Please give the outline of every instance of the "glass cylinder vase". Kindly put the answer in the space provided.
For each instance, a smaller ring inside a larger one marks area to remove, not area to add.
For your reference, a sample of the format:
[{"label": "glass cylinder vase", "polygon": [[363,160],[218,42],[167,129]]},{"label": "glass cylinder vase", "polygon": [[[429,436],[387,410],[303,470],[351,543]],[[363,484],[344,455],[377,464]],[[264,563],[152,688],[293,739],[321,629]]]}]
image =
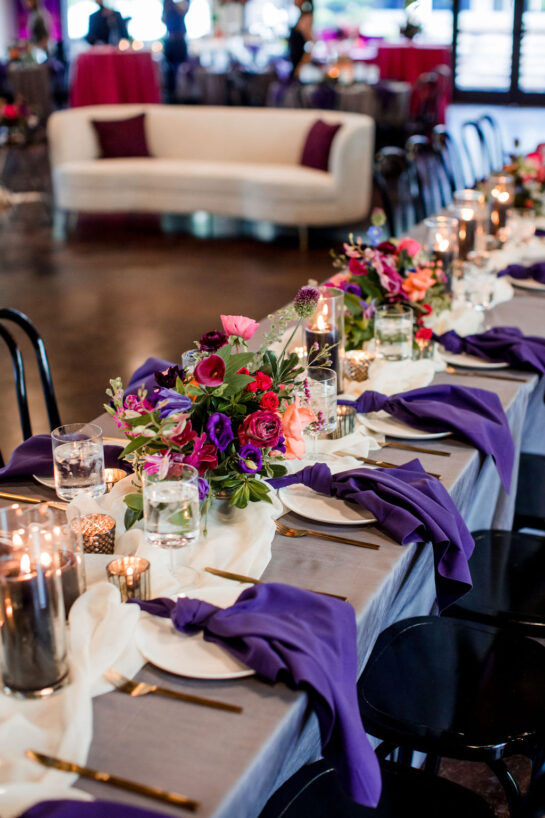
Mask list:
[{"label": "glass cylinder vase", "polygon": [[460,260],[465,261],[473,253],[480,253],[486,249],[485,230],[486,214],[485,197],[481,191],[470,189],[455,191],[454,196],[454,202],[449,208],[450,213],[458,222],[458,252]]},{"label": "glass cylinder vase", "polygon": [[444,281],[447,291],[451,291],[454,264],[458,257],[458,220],[451,216],[434,216],[424,220],[426,234],[425,249],[435,269],[435,275],[438,281]]},{"label": "glass cylinder vase", "polygon": [[505,242],[507,235],[507,222],[508,210],[513,207],[515,195],[515,182],[513,176],[501,173],[492,173],[489,178],[487,189],[489,200],[489,233],[501,242]]},{"label": "glass cylinder vase", "polygon": [[337,389],[340,394],[344,388],[344,310],[344,292],[338,288],[323,286],[318,287],[320,295],[315,312],[310,318],[306,319],[304,329],[308,364],[312,365],[318,351],[328,347],[329,353],[330,367],[334,370],[337,376]]}]

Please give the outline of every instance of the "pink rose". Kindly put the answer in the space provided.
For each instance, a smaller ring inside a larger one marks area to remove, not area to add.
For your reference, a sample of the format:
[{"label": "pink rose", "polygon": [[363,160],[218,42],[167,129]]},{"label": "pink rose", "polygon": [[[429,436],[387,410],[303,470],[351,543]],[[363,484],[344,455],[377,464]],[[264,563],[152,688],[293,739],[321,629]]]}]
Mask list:
[{"label": "pink rose", "polygon": [[220,315],[224,331],[228,336],[238,336],[245,340],[251,339],[259,326],[259,323],[250,318],[239,315]]},{"label": "pink rose", "polygon": [[422,249],[420,243],[413,239],[405,237],[398,243],[397,248],[399,254],[404,249],[411,258],[415,257]]},{"label": "pink rose", "polygon": [[277,413],[266,410],[258,410],[246,416],[238,431],[239,444],[243,445],[250,443],[259,448],[264,448],[268,447],[273,448],[277,447],[282,433],[282,422],[280,417]]}]

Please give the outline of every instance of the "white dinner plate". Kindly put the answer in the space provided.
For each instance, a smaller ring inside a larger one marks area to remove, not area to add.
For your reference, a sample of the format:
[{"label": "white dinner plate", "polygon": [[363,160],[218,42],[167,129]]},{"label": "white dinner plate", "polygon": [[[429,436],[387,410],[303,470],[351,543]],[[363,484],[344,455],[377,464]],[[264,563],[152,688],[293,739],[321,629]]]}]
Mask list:
[{"label": "white dinner plate", "polygon": [[539,282],[532,278],[524,279],[519,279],[511,278],[509,275],[508,278],[509,282],[515,287],[523,289],[530,290],[545,291],[545,284]]},{"label": "white dinner plate", "polygon": [[[238,661],[218,645],[205,641],[201,632],[189,636],[176,630],[169,618],[163,618],[141,613],[136,632],[136,645],[143,655],[151,664],[173,674],[190,678],[219,680],[224,679],[234,679],[254,675],[255,671]],[[220,607],[229,607],[243,590],[239,589],[218,587],[196,592],[190,595],[207,601]]]},{"label": "white dinner plate", "polygon": [[377,522],[371,513],[354,504],[320,494],[301,484],[297,484],[279,489],[279,497],[287,508],[303,517],[319,522],[341,525],[363,525]]},{"label": "white dinner plate", "polygon": [[442,438],[451,435],[451,432],[427,432],[419,430],[409,426],[401,421],[386,414],[378,413],[370,413],[363,416],[365,425],[372,431],[395,438],[421,440]]},{"label": "white dinner plate", "polygon": [[34,479],[39,483],[45,486],[54,490],[55,488],[55,482],[54,477],[43,476],[37,475],[33,475],[33,479]]},{"label": "white dinner plate", "polygon": [[441,346],[440,353],[444,360],[449,364],[460,367],[479,369],[500,369],[507,368],[511,365],[507,362],[499,361],[491,362],[470,354],[463,353],[457,354],[452,353],[445,350]]}]

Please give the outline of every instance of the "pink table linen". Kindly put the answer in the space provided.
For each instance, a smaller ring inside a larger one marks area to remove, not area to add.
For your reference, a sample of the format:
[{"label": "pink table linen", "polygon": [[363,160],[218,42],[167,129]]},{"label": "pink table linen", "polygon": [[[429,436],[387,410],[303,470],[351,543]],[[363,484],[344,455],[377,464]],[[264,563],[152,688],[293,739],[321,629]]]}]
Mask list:
[{"label": "pink table linen", "polygon": [[103,104],[146,103],[157,103],[161,102],[157,67],[149,51],[132,51],[122,52],[113,47],[105,46],[96,46],[79,55],[74,66],[70,92],[70,105],[74,107]]}]

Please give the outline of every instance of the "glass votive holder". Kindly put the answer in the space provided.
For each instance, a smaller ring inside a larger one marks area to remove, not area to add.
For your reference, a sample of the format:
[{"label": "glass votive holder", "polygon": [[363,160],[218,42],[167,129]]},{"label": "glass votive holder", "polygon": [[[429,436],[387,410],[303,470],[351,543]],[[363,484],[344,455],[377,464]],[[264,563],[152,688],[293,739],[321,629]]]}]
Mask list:
[{"label": "glass votive holder", "polygon": [[369,366],[375,360],[375,354],[366,350],[350,350],[345,353],[345,374],[348,379],[360,382],[365,381],[368,377]]},{"label": "glass votive holder", "polygon": [[325,436],[330,440],[340,439],[354,432],[357,413],[355,407],[343,405],[337,405],[337,428]]},{"label": "glass votive holder", "polygon": [[65,614],[58,555],[39,524],[32,523],[27,526],[2,534],[2,548],[0,554],[0,668],[4,693],[21,698],[42,698],[50,695],[67,683],[69,675],[66,645]]},{"label": "glass votive holder", "polygon": [[461,261],[465,261],[471,253],[483,252],[486,246],[485,231],[486,210],[484,202],[484,193],[474,190],[462,190],[454,193],[455,202],[449,207],[449,211],[453,217],[457,219],[458,225],[458,255]]},{"label": "glass votive holder", "polygon": [[431,330],[423,329],[419,329],[415,334],[413,350],[413,360],[433,359],[435,354],[435,349],[436,345],[432,338],[432,334]]},{"label": "glass votive holder", "polygon": [[425,244],[428,257],[433,264],[435,275],[438,281],[443,281],[450,292],[454,264],[458,257],[458,219],[451,216],[434,216],[424,220],[427,233]]},{"label": "glass votive holder", "polygon": [[104,456],[102,430],[98,425],[86,423],[74,423],[58,427],[51,433],[53,454],[55,488],[57,495],[60,499],[69,501],[81,494],[97,497],[107,492],[104,474]]},{"label": "glass votive holder", "polygon": [[411,308],[392,305],[380,305],[376,311],[374,325],[376,357],[391,361],[412,359],[413,320],[413,312]]},{"label": "glass votive holder", "polygon": [[501,242],[506,240],[507,230],[506,232],[508,211],[514,205],[515,191],[515,179],[511,176],[500,172],[498,173],[492,173],[489,178],[487,189],[489,200],[489,233]]},{"label": "glass votive holder", "polygon": [[115,545],[115,534],[116,526],[115,521],[111,516],[100,513],[95,513],[83,516],[72,521],[72,525],[76,533],[81,536],[83,549],[84,553],[97,554],[113,554]]},{"label": "glass votive holder", "polygon": [[344,343],[344,292],[337,288],[324,286],[317,287],[320,294],[316,309],[312,316],[305,320],[304,333],[308,361],[311,367],[318,351],[327,348],[330,362],[329,366],[337,375],[337,388],[339,393],[343,391]]},{"label": "glass votive holder", "polygon": [[124,556],[115,559],[108,564],[107,569],[107,576],[108,580],[119,589],[122,603],[134,598],[146,600],[150,598],[150,563],[146,559],[136,556]]}]

